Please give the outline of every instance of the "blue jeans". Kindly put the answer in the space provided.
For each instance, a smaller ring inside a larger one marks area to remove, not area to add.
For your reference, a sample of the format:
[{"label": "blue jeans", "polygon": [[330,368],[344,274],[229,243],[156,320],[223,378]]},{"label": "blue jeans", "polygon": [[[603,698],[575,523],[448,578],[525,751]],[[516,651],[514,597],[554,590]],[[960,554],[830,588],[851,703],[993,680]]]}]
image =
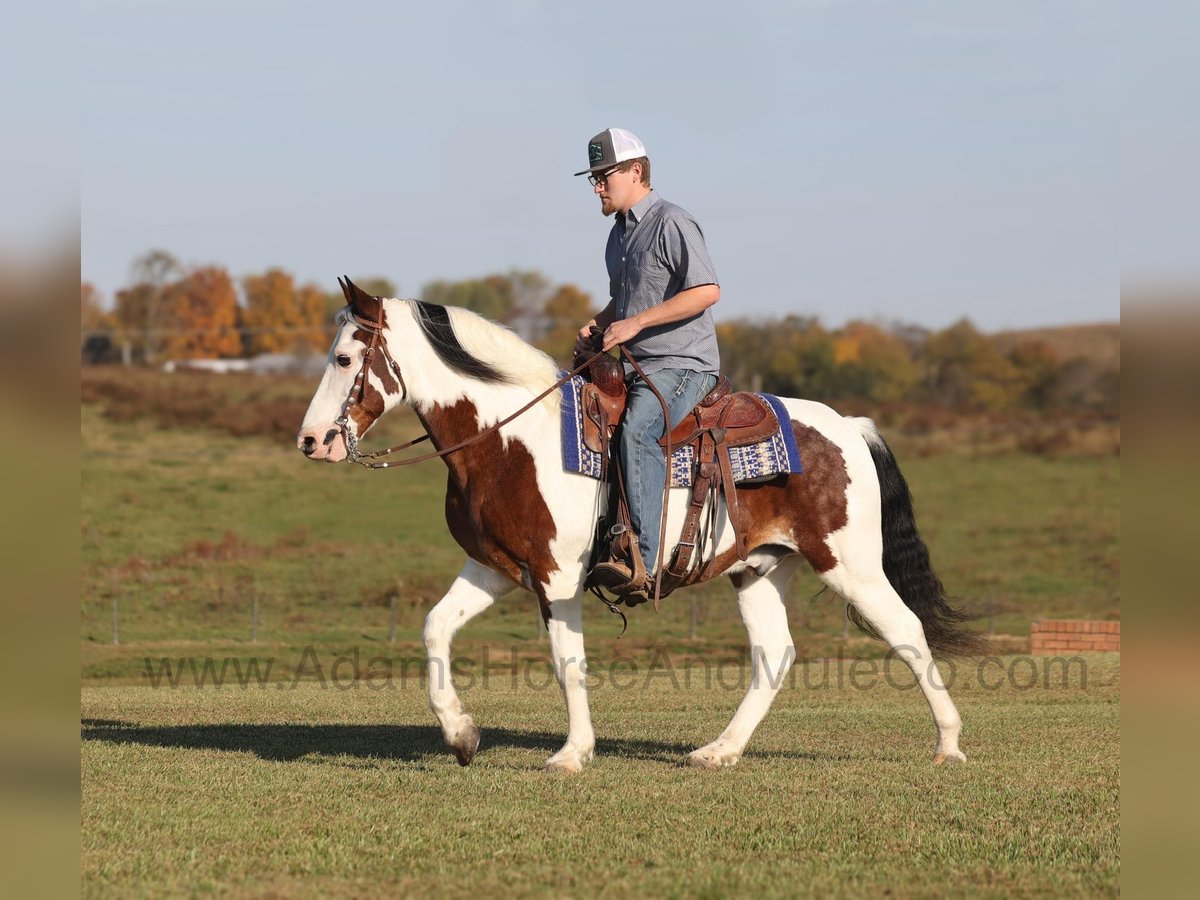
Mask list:
[{"label": "blue jeans", "polygon": [[[627,403],[620,435],[620,453],[630,509],[632,525],[639,538],[641,555],[648,574],[654,574],[657,558],[663,496],[666,479],[666,463],[663,451],[658,442],[665,432],[662,407],[649,386],[639,377],[629,386]],[[716,384],[717,374],[681,369],[666,369],[648,376],[667,402],[672,427],[678,425],[683,419]]]}]

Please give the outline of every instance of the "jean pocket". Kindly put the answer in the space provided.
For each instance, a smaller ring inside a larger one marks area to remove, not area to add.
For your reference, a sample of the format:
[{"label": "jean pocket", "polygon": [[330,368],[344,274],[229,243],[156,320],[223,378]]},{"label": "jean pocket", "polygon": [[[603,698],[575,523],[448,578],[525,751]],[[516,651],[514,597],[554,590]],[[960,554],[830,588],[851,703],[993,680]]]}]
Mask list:
[{"label": "jean pocket", "polygon": [[673,395],[673,399],[681,398],[687,391],[693,377],[696,373],[691,370],[685,370]]}]

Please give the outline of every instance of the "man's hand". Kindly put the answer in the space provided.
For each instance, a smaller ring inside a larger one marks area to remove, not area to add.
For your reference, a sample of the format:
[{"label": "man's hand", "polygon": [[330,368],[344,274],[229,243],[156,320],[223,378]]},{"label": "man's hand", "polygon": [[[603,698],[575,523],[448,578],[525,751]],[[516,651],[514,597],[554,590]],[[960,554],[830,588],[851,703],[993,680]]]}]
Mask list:
[{"label": "man's hand", "polygon": [[574,348],[574,355],[579,356],[581,353],[593,351],[592,335],[592,330],[598,327],[595,319],[592,319],[579,330]]},{"label": "man's hand", "polygon": [[633,319],[623,319],[612,323],[604,332],[603,350],[607,351],[619,344],[625,343],[636,337],[643,328]]}]

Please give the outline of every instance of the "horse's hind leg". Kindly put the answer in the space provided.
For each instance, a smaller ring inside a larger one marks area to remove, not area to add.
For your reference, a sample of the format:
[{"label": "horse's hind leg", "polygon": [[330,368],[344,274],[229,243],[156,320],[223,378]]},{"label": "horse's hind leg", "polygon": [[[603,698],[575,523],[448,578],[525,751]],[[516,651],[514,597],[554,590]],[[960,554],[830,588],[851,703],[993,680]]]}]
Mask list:
[{"label": "horse's hind leg", "polygon": [[480,732],[470,716],[464,711],[451,679],[450,646],[454,634],[473,617],[486,609],[500,596],[514,588],[514,584],[502,575],[469,559],[447,593],[428,614],[423,632],[427,654],[429,705],[437,717],[446,741],[461,765],[469,765],[479,745]]},{"label": "horse's hind leg", "polygon": [[788,627],[784,599],[788,582],[800,561],[799,556],[783,559],[769,574],[760,577],[749,571],[733,577],[737,586],[739,609],[750,640],[751,660],[751,680],[749,688],[729,725],[715,741],[692,752],[687,759],[688,764],[704,768],[731,766],[738,762],[745,747],[770,706],[795,658],[795,651]]},{"label": "horse's hind leg", "polygon": [[922,624],[916,614],[911,611],[888,580],[879,564],[852,573],[844,563],[819,575],[831,587],[846,598],[889,646],[910,668],[932,712],[938,732],[938,736],[933,758],[935,763],[960,762],[966,758],[959,748],[961,720],[928,645]]}]

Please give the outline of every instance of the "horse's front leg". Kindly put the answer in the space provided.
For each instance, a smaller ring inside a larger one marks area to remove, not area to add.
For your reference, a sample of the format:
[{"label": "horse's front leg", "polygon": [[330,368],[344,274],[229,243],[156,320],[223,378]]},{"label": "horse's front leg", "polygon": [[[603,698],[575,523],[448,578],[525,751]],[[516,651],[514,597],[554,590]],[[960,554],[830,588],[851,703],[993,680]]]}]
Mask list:
[{"label": "horse's front leg", "polygon": [[479,745],[480,732],[470,716],[464,711],[451,679],[450,646],[454,634],[473,617],[487,609],[496,599],[516,587],[509,579],[469,559],[447,593],[428,614],[423,632],[427,655],[429,704],[437,717],[446,741],[462,766],[469,765]]},{"label": "horse's front leg", "polygon": [[594,735],[588,703],[586,681],[587,674],[582,625],[582,585],[574,585],[574,596],[549,603],[550,617],[547,623],[555,672],[566,703],[568,718],[568,733],[565,745],[547,761],[546,768],[552,771],[577,772],[592,758],[594,749]]}]

